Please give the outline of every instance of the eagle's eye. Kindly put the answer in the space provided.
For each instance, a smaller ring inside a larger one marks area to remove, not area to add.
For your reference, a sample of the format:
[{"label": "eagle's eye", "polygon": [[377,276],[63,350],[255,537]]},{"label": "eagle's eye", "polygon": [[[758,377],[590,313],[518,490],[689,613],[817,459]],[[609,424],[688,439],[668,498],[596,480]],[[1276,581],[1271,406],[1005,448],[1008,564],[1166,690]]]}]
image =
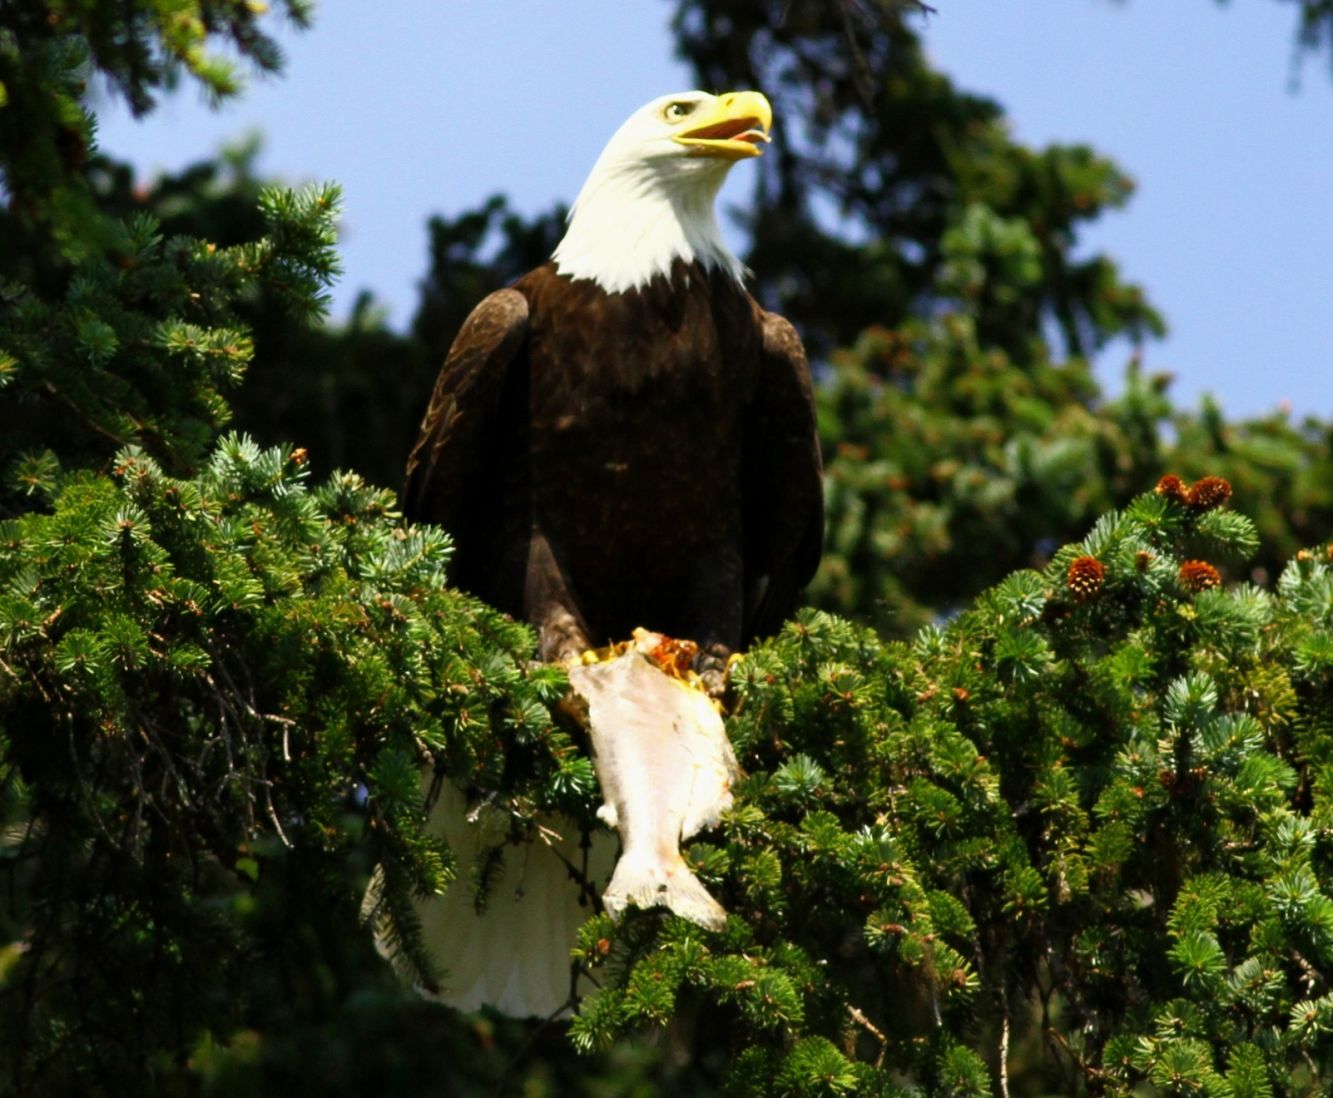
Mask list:
[{"label": "eagle's eye", "polygon": [[663,111],[663,115],[666,121],[673,123],[681,120],[688,116],[695,108],[695,104],[681,101],[676,101],[668,104]]}]

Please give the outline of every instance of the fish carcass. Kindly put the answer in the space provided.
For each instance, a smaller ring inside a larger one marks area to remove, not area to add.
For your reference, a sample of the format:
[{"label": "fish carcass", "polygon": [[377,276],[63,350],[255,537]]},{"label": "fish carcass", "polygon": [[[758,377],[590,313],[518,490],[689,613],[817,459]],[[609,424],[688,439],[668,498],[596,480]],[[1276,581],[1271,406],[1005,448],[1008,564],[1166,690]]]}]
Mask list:
[{"label": "fish carcass", "polygon": [[595,767],[605,803],[597,815],[620,832],[623,850],[602,899],[608,914],[619,919],[627,906],[650,907],[663,904],[676,914],[714,931],[724,925],[726,912],[697,879],[680,854],[679,843],[716,822],[732,802],[731,787],[740,773],[718,709],[702,689],[674,673],[680,643],[639,629],[631,643],[609,659],[572,666],[568,672],[574,692],[586,702]]},{"label": "fish carcass", "polygon": [[[715,823],[732,802],[731,785],[740,774],[719,713],[705,691],[685,681],[683,669],[694,646],[638,630],[633,641],[607,650],[602,660],[568,668],[572,687],[584,704],[604,804],[597,815],[620,833],[622,852],[612,872],[614,841],[604,832],[583,837],[577,821],[558,813],[538,818],[535,838],[523,843],[508,842],[511,819],[505,808],[485,802],[470,807],[462,791],[445,779],[431,808],[427,830],[444,838],[458,861],[459,876],[443,894],[414,900],[425,947],[442,980],[425,984],[393,947],[394,931],[379,903],[384,880],[377,866],[363,901],[363,914],[373,925],[376,946],[423,995],[467,1012],[488,1006],[515,1017],[552,1017],[570,1012],[575,997],[592,990],[569,956],[581,924],[592,913],[587,890],[610,878],[601,898],[608,913],[618,919],[628,906],[662,906],[708,929],[720,929],[727,913],[696,878],[679,853],[679,842]],[[470,871],[476,860],[503,848],[502,867],[480,908]],[[423,768],[423,793],[435,786],[433,767]],[[570,866],[582,863],[581,884],[571,878]]]}]

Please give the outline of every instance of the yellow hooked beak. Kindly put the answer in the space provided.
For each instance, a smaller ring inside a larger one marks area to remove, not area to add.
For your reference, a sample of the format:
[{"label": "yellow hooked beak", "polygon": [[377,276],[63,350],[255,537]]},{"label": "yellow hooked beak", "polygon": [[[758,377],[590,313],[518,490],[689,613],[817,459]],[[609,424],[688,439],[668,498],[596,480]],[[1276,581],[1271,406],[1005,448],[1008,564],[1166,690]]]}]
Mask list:
[{"label": "yellow hooked beak", "polygon": [[742,91],[718,95],[709,109],[700,111],[690,117],[685,125],[672,139],[688,147],[690,154],[733,159],[762,155],[762,145],[770,141],[769,132],[772,122],[772,108],[765,96],[756,91]]}]

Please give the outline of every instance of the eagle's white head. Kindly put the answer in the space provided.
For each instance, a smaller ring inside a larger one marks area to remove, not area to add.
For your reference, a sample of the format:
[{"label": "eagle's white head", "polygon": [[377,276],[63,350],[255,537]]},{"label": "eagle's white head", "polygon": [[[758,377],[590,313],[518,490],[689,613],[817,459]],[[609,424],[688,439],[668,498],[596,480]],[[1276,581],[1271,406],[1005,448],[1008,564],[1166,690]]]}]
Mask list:
[{"label": "eagle's white head", "polygon": [[677,258],[721,269],[740,281],[745,267],[728,249],[719,230],[714,209],[715,198],[732,164],[741,159],[760,156],[772,123],[771,105],[762,94],[750,90],[717,95],[694,91],[660,97],[640,108],[621,125],[600,155],[571,209],[567,231],[553,255],[559,273],[577,279],[592,279],[610,293],[645,285],[656,275],[666,275]]}]

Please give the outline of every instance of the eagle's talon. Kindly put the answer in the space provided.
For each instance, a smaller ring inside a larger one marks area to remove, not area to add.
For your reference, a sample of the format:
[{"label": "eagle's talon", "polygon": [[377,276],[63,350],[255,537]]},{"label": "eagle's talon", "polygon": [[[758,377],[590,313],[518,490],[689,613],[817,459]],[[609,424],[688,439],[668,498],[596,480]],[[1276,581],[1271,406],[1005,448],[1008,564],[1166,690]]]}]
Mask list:
[{"label": "eagle's talon", "polygon": [[713,644],[705,647],[701,646],[694,662],[694,668],[709,696],[718,700],[722,699],[727,691],[731,652],[722,644]]}]

